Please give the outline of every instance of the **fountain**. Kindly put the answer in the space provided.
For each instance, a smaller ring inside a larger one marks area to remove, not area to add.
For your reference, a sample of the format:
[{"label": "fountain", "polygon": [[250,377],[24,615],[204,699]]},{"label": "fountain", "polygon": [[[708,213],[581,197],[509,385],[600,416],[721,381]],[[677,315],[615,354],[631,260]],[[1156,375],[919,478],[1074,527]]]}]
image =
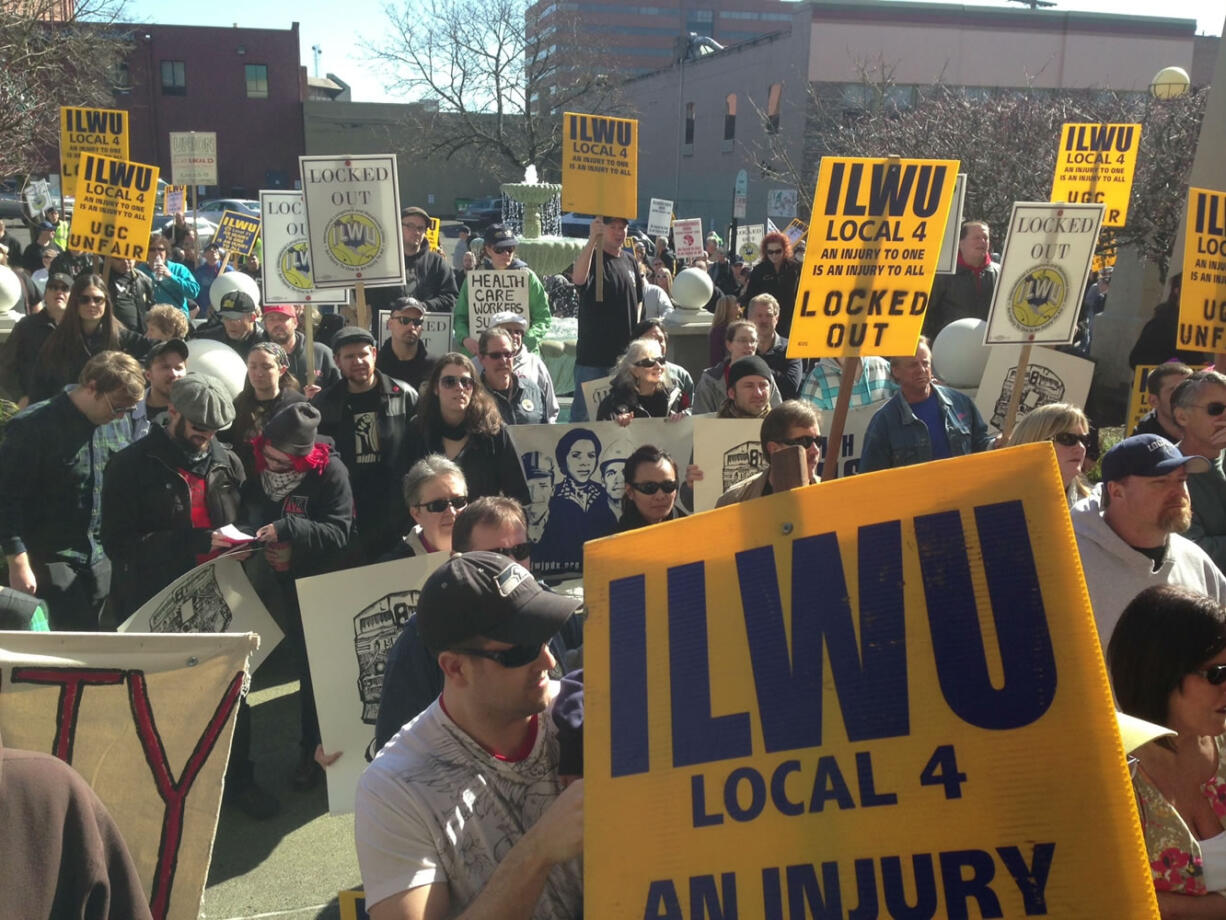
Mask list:
[{"label": "fountain", "polygon": [[541,279],[560,272],[572,263],[585,243],[584,239],[542,235],[541,210],[561,193],[561,184],[539,182],[535,165],[528,165],[525,170],[523,182],[501,184],[503,194],[523,207],[522,229],[516,255],[528,264]]}]

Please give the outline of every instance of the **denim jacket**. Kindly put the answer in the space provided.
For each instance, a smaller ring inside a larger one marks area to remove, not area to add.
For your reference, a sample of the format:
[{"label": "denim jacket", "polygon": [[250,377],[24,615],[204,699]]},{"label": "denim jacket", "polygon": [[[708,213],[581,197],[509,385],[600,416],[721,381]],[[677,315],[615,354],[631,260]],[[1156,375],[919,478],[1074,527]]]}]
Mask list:
[{"label": "denim jacket", "polygon": [[[869,472],[925,462],[933,459],[930,434],[925,423],[916,416],[900,390],[874,414],[865,433],[859,472]],[[994,440],[980,413],[970,398],[956,390],[933,384],[940,405],[952,457],[987,450]]]}]

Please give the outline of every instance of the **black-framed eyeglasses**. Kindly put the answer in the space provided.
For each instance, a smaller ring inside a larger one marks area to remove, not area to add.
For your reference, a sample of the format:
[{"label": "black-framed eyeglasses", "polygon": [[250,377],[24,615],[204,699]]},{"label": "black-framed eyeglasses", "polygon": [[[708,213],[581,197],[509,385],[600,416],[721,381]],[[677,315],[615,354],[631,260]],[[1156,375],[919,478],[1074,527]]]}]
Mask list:
[{"label": "black-framed eyeglasses", "polygon": [[1090,436],[1087,434],[1083,434],[1072,432],[1061,432],[1052,436],[1051,440],[1057,444],[1066,447],[1073,447],[1079,444],[1087,448],[1090,446]]},{"label": "black-framed eyeglasses", "polygon": [[544,643],[535,645],[516,645],[507,649],[497,650],[491,650],[467,648],[455,648],[454,652],[482,658],[493,661],[505,668],[510,669],[523,667],[537,661]]},{"label": "black-framed eyeglasses", "polygon": [[412,325],[420,328],[424,323],[423,319],[415,317],[397,316],[392,318],[392,321],[398,323],[403,326]]},{"label": "black-framed eyeglasses", "polygon": [[425,233],[427,228],[425,226],[416,224],[412,222],[402,222],[402,227],[408,229],[412,230],[418,233]]},{"label": "black-framed eyeglasses", "polygon": [[665,480],[663,481],[650,481],[639,483],[629,483],[635,490],[645,495],[653,495],[660,491],[666,494],[671,494],[677,491],[679,483],[675,480]]},{"label": "black-framed eyeglasses", "polygon": [[784,251],[783,249],[773,248],[775,249],[767,249],[765,253],[769,256],[778,255],[782,255]]},{"label": "black-framed eyeglasses", "polygon": [[1218,402],[1212,402],[1202,405],[1194,405],[1189,408],[1199,408],[1204,410],[1210,417],[1217,417],[1226,412],[1226,403]]},{"label": "black-framed eyeglasses", "polygon": [[523,542],[507,547],[500,547],[491,549],[490,551],[507,557],[517,561],[523,561],[530,557],[532,546],[530,542]]},{"label": "black-framed eyeglasses", "polygon": [[504,351],[488,352],[483,352],[482,356],[495,360],[511,360],[514,356],[514,352],[505,350]]},{"label": "black-framed eyeglasses", "polygon": [[646,369],[656,366],[663,367],[666,363],[666,358],[662,357],[649,358],[645,358],[633,363],[635,367]]},{"label": "black-framed eyeglasses", "polygon": [[1211,685],[1218,686],[1226,683],[1226,664],[1220,664],[1211,666],[1205,669],[1200,669],[1189,672],[1199,676],[1206,680]]},{"label": "black-framed eyeglasses", "polygon": [[781,439],[778,443],[788,446],[794,446],[801,447],[806,450],[811,449],[819,443],[819,438],[815,436],[804,435],[793,438],[785,439]]},{"label": "black-framed eyeglasses", "polygon": [[440,383],[444,388],[451,389],[458,387],[467,390],[471,390],[474,386],[475,382],[473,377],[469,376],[443,375],[440,379]]},{"label": "black-framed eyeglasses", "polygon": [[432,513],[442,513],[449,507],[457,511],[462,509],[467,506],[469,500],[467,496],[456,496],[449,498],[441,498],[421,503],[417,503],[412,507],[419,508],[423,508]]},{"label": "black-framed eyeglasses", "polygon": [[111,414],[118,417],[129,415],[134,412],[135,408],[139,403],[124,407],[116,407],[107,393],[102,393],[103,397],[107,404]]}]

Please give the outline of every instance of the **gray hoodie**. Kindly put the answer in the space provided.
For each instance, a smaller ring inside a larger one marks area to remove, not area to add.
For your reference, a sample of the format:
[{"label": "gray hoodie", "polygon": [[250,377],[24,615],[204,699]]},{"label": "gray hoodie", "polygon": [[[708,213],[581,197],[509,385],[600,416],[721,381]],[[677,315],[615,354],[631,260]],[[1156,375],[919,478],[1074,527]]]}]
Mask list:
[{"label": "gray hoodie", "polygon": [[1073,505],[1071,516],[1085,578],[1102,647],[1105,651],[1114,628],[1127,604],[1144,589],[1154,585],[1178,585],[1206,594],[1220,603],[1226,602],[1226,579],[1207,554],[1191,541],[1177,534],[1169,534],[1167,555],[1156,571],[1150,558],[1132,548],[1112,530],[1103,517],[1097,491]]}]

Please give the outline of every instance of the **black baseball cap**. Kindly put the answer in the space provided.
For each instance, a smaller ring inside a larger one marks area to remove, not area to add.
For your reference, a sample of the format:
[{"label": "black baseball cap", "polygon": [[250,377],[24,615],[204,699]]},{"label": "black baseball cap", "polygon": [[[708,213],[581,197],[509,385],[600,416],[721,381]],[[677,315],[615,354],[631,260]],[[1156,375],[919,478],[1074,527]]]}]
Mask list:
[{"label": "black baseball cap", "polygon": [[145,358],[145,367],[151,367],[154,360],[161,355],[169,351],[178,353],[185,362],[189,357],[188,345],[181,339],[173,338],[168,340],[155,342],[151,347]]},{"label": "black baseball cap", "polygon": [[459,647],[478,637],[524,646],[541,645],[549,640],[573,614],[581,602],[575,598],[550,592],[539,584],[527,569],[500,553],[476,551],[452,557],[433,573],[422,587],[417,606],[417,628],[426,647],[434,653]]},{"label": "black baseball cap", "polygon": [[376,346],[377,342],[369,330],[359,326],[346,326],[339,330],[332,339],[332,349],[335,354],[343,347],[350,344],[360,344],[372,346]]}]

